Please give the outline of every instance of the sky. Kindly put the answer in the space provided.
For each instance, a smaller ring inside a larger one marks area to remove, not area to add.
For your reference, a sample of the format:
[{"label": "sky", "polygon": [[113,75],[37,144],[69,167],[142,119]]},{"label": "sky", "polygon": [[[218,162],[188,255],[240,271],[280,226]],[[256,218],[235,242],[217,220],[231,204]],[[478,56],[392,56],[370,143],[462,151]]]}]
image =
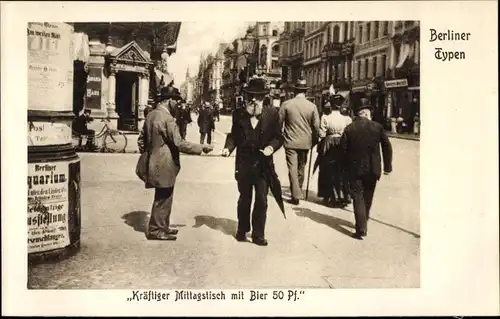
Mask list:
[{"label": "sky", "polygon": [[191,76],[197,74],[200,56],[203,52],[205,56],[209,53],[215,54],[220,43],[227,43],[232,42],[235,38],[244,36],[247,28],[255,22],[227,21],[209,21],[187,22],[182,22],[177,44],[177,51],[168,59],[168,70],[174,77],[174,82],[177,87],[184,82],[186,71],[189,66]]}]

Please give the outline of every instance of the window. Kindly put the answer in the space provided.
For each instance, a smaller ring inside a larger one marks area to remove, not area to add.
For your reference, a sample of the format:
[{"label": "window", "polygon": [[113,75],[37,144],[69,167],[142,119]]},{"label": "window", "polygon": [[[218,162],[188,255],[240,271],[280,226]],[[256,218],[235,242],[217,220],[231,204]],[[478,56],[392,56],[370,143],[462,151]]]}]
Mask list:
[{"label": "window", "polygon": [[333,30],[333,42],[335,43],[339,42],[340,30],[339,26],[337,25],[336,24]]},{"label": "window", "polygon": [[355,62],[356,68],[356,80],[362,79],[361,78],[361,61],[357,61]]},{"label": "window", "polygon": [[378,63],[378,61],[377,56],[374,56],[373,59],[373,76],[378,76],[382,74],[379,74],[379,71],[377,67]]},{"label": "window", "polygon": [[326,42],[329,43],[331,42],[331,29],[332,28],[328,27],[327,32],[327,37]]},{"label": "window", "polygon": [[365,59],[364,62],[365,62],[364,69],[364,73],[365,77],[363,78],[368,78],[369,76],[368,72],[369,70],[369,59]]},{"label": "window", "polygon": [[384,36],[388,35],[389,27],[389,22],[385,21],[381,24],[383,24],[382,29],[383,27],[383,34]]},{"label": "window", "polygon": [[344,33],[343,31],[344,35],[344,39],[343,42],[347,42],[348,40],[348,30],[347,23],[343,23]]},{"label": "window", "polygon": [[367,42],[371,41],[372,40],[371,37],[371,22],[367,22],[366,25],[367,31],[366,29],[367,37]]},{"label": "window", "polygon": [[379,21],[375,21],[374,24],[375,34],[375,38],[379,38]]},{"label": "window", "polygon": [[359,28],[358,37],[358,41],[356,42],[360,43],[363,43],[363,28],[360,24]]},{"label": "window", "polygon": [[385,76],[386,68],[386,55],[382,55],[380,63],[381,65],[382,75]]},{"label": "window", "polygon": [[267,27],[268,26],[264,25],[262,27],[262,33],[263,35],[267,35]]},{"label": "window", "polygon": [[278,31],[277,30],[273,30],[272,32],[272,36],[278,36]]}]

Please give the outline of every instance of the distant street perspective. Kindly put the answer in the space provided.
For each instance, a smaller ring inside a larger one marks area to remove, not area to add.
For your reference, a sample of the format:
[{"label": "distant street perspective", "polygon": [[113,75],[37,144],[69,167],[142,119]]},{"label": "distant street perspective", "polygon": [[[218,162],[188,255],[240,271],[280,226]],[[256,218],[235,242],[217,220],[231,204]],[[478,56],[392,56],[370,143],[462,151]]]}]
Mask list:
[{"label": "distant street perspective", "polygon": [[219,22],[99,22],[51,23],[33,22],[28,24],[29,101],[28,116],[28,289],[216,289],[303,288],[420,288],[420,114],[419,21]]},{"label": "distant street perspective", "polygon": [[[288,288],[404,288],[419,287],[420,270],[419,175],[419,142],[401,139],[391,139],[394,149],[394,173],[379,182],[369,225],[369,236],[363,241],[354,241],[348,235],[354,231],[354,217],[351,205],[343,209],[328,208],[316,202],[317,173],[311,177],[309,200],[296,207],[286,204],[287,219],[284,219],[276,203],[269,201],[268,219],[266,229],[269,246],[264,249],[250,243],[238,243],[234,238],[237,228],[236,204],[238,192],[234,178],[234,157],[224,158],[214,156],[223,146],[225,135],[231,125],[230,116],[223,116],[217,124],[213,154],[205,156],[181,156],[182,166],[175,192],[171,222],[180,229],[177,242],[148,242],[145,237],[154,191],[146,190],[134,171],[139,154],[104,154],[80,153],[82,169],[82,247],[75,256],[57,263],[40,264],[29,268],[28,287],[36,289],[129,289],[136,287],[166,289],[171,288]],[[289,190],[284,152],[280,150],[274,159],[286,198]],[[188,126],[188,139],[196,141],[199,135],[196,125]]]}]

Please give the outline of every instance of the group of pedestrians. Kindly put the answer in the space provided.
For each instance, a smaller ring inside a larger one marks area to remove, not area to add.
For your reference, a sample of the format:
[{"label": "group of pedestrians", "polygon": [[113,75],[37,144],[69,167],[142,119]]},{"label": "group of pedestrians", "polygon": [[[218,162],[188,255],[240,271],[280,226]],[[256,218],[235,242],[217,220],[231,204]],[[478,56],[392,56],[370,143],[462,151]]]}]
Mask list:
[{"label": "group of pedestrians", "polygon": [[[294,86],[295,97],[285,102],[278,108],[265,106],[264,100],[269,91],[264,78],[251,78],[244,90],[247,102],[233,112],[231,132],[227,137],[221,156],[228,156],[236,149],[235,174],[239,195],[237,206],[238,227],[235,236],[238,241],[247,241],[247,233],[251,232],[252,242],[260,246],[268,246],[265,229],[268,204],[267,197],[269,189],[278,202],[281,198],[281,186],[274,166],[273,155],[283,146],[285,150],[291,190],[290,203],[297,206],[304,197],[303,188],[308,153],[318,144],[320,155],[321,195],[328,199],[338,198],[346,203],[348,194],[352,195],[356,225],[353,238],[362,239],[367,233],[367,224],[376,184],[382,173],[380,151],[382,146],[383,162],[383,171],[387,174],[392,171],[392,146],[381,125],[371,120],[372,108],[367,99],[362,99],[362,103],[356,107],[354,120],[341,114],[338,109],[341,100],[339,96],[332,96],[326,109],[331,108],[320,117],[317,106],[306,99],[305,94],[308,88],[305,81],[301,80]],[[207,134],[208,144],[204,144],[205,137],[202,133],[199,145],[189,142],[182,138],[173,115],[180,97],[170,87],[163,88],[158,105],[147,117],[139,141],[143,148],[135,172],[145,183],[146,188],[155,188],[155,197],[147,234],[147,239],[175,240],[178,230],[170,228],[169,224],[175,180],[180,168],[179,153],[200,154],[212,151],[210,132],[213,127],[200,125],[205,123],[199,118],[215,120],[208,103],[199,112],[198,122],[201,132]],[[252,210],[252,197],[254,202]]]}]

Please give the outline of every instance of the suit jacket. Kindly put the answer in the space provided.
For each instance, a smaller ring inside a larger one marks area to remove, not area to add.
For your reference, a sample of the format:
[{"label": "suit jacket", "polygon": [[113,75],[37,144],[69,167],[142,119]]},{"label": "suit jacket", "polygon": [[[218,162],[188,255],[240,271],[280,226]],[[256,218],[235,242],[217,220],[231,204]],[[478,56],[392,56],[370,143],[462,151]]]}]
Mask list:
[{"label": "suit jacket", "polygon": [[282,104],[279,110],[281,123],[284,123],[284,144],[285,148],[300,149],[309,149],[316,144],[320,128],[320,120],[318,111],[316,105],[309,101],[303,96],[298,96],[289,100],[288,100]]},{"label": "suit jacket", "polygon": [[384,167],[385,172],[392,172],[392,146],[381,124],[362,117],[358,117],[350,124],[345,129],[341,141],[342,149],[343,147],[346,162],[346,166],[352,178],[373,175],[378,179],[381,175],[381,163],[380,148],[382,148]]},{"label": "suit jacket", "polygon": [[197,123],[198,123],[200,133],[208,133],[212,131],[215,127],[214,116],[212,110],[205,108],[206,109],[201,109],[199,112]]},{"label": "suit jacket", "polygon": [[180,152],[190,154],[198,155],[202,153],[203,149],[202,145],[183,141],[180,135],[175,119],[164,106],[159,106],[149,113],[145,121],[140,139],[137,143],[144,145],[145,152],[141,154],[142,159],[140,158],[138,163],[144,162],[146,166],[145,169],[146,174],[145,178],[146,188],[166,188],[173,187],[176,181],[176,177],[180,170]]},{"label": "suit jacket", "polygon": [[255,158],[259,158],[263,174],[268,175],[274,173],[274,168],[273,155],[266,157],[259,151],[270,145],[273,149],[274,153],[282,147],[284,141],[281,129],[279,125],[279,117],[278,110],[274,108],[264,108],[257,126],[258,132],[258,140],[256,144],[248,143],[247,137],[253,129],[251,125],[250,116],[246,111],[237,111],[233,113],[233,123],[230,134],[228,134],[225,147],[231,152],[236,148],[235,173],[236,179],[245,176],[252,171],[252,163]]}]

